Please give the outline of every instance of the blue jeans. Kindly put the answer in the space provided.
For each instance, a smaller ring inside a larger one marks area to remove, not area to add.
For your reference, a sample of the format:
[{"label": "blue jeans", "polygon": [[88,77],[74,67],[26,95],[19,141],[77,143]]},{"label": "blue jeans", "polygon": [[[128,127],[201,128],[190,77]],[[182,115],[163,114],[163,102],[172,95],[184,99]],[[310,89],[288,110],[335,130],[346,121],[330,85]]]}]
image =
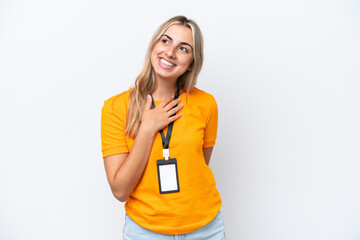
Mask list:
[{"label": "blue jeans", "polygon": [[125,223],[123,233],[123,240],[225,240],[224,222],[220,211],[215,218],[211,222],[204,226],[192,232],[186,234],[174,235],[167,235],[154,232],[141,227],[128,217],[128,215],[125,216]]}]

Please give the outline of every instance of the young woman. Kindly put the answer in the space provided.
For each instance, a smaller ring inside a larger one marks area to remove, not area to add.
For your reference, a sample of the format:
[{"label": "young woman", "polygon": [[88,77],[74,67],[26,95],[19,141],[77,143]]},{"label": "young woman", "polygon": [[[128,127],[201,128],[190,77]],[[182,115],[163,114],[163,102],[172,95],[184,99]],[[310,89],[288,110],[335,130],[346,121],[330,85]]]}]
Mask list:
[{"label": "young woman", "polygon": [[102,148],[107,178],[114,196],[125,204],[126,213],[124,231],[124,239],[143,240],[178,239],[181,234],[182,239],[209,239],[220,240],[225,238],[222,216],[220,212],[221,201],[209,163],[217,132],[217,105],[213,96],[196,88],[195,84],[203,62],[203,41],[201,32],[197,24],[183,16],[176,16],[163,23],[156,31],[149,45],[143,70],[136,79],[134,87],[105,101],[102,113]]}]

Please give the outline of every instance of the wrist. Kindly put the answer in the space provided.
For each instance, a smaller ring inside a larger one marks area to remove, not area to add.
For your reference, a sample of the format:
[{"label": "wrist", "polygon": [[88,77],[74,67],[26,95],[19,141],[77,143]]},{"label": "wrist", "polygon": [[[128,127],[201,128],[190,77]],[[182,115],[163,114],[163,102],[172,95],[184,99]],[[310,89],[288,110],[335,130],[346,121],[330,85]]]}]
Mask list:
[{"label": "wrist", "polygon": [[157,132],[157,131],[154,130],[150,128],[145,126],[144,124],[140,124],[138,135],[141,134],[139,135],[144,135],[148,137],[154,138]]}]

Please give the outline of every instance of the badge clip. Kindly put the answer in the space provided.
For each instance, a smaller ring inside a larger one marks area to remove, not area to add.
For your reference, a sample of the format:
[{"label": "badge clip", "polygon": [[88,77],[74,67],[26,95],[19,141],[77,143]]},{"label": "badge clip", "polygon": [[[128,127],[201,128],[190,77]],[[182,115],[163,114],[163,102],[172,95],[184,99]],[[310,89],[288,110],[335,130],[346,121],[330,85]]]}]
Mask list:
[{"label": "badge clip", "polygon": [[168,159],[169,161],[170,154],[169,153],[169,149],[167,148],[168,149],[163,149],[163,156],[167,162]]}]

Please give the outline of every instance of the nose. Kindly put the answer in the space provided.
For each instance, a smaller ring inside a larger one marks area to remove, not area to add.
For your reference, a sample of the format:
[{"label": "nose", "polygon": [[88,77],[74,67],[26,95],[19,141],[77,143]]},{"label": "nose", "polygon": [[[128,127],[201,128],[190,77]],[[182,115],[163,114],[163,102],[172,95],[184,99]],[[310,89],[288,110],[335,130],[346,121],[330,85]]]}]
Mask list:
[{"label": "nose", "polygon": [[167,57],[171,58],[175,58],[175,52],[176,48],[172,46],[169,46],[165,53]]}]

